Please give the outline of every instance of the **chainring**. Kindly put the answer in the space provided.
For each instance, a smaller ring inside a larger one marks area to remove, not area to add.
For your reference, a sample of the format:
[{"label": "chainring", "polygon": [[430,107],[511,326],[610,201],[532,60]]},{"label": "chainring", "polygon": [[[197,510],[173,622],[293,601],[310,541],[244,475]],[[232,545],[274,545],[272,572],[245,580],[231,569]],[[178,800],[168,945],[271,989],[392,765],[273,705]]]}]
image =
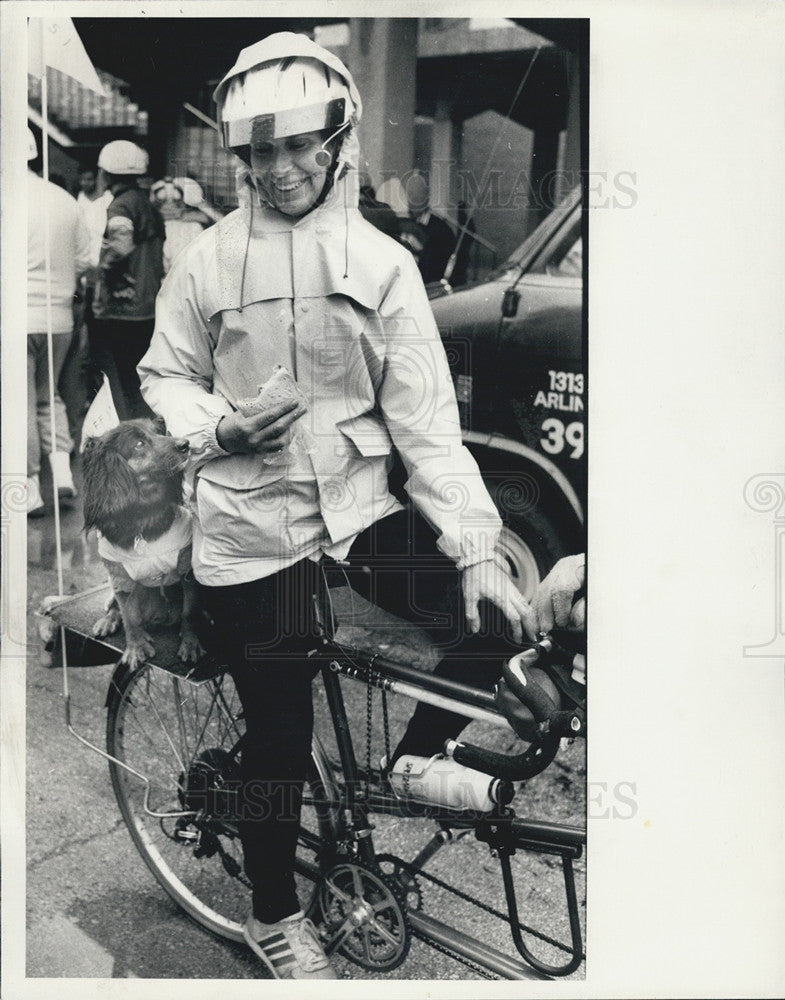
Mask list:
[{"label": "chainring", "polygon": [[397,889],[403,897],[407,910],[422,910],[423,904],[423,894],[418,880],[415,874],[407,870],[400,860],[392,855],[377,855],[376,860],[386,878],[392,881]]},{"label": "chainring", "polygon": [[324,873],[318,887],[318,905],[322,920],[320,930],[327,952],[335,950],[367,971],[388,971],[398,967],[408,955],[411,941],[411,931],[406,914],[406,896],[399,886],[377,866],[364,863],[355,858],[340,860]]}]

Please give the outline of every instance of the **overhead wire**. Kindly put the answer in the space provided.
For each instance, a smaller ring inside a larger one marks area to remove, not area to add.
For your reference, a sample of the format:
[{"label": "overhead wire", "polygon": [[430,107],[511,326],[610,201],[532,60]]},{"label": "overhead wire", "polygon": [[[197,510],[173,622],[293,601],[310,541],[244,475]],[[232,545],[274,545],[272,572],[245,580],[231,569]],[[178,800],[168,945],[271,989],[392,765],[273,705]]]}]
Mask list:
[{"label": "overhead wire", "polygon": [[[484,191],[489,176],[496,151],[512,120],[511,116],[543,46],[540,42],[532,56],[515,93],[505,116],[505,120],[498,132],[487,159],[479,187],[480,192]],[[465,221],[460,228],[457,242],[448,260],[443,276],[448,282],[454,270],[457,261],[457,257],[478,207],[476,203],[470,207]]]}]

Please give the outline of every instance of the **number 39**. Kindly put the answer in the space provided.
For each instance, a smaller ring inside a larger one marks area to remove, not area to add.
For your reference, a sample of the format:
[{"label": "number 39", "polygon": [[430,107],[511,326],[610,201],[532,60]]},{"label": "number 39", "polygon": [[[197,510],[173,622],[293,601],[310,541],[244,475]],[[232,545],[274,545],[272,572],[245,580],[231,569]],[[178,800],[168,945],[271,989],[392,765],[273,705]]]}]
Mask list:
[{"label": "number 39", "polygon": [[560,453],[565,449],[565,444],[572,449],[569,457],[576,459],[580,458],[584,452],[584,425],[579,422],[570,423],[566,427],[562,421],[555,418],[549,418],[542,423],[542,430],[547,436],[540,439],[540,443],[543,449],[550,454],[555,455]]}]

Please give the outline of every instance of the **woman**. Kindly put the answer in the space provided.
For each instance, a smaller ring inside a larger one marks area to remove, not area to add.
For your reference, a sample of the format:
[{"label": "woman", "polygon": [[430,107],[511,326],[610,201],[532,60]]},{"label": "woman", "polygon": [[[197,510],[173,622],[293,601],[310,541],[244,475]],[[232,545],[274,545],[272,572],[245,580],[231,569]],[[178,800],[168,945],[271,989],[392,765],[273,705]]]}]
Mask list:
[{"label": "woman", "polygon": [[[299,909],[292,874],[302,785],[310,750],[312,720],[311,603],[319,558],[343,560],[354,587],[384,607],[426,625],[443,646],[465,642],[462,596],[471,630],[480,628],[478,602],[485,597],[508,618],[515,641],[534,628],[531,610],[493,558],[501,521],[463,444],[448,366],[415,263],[409,252],[362,219],[357,207],[357,124],[361,115],[360,95],[341,61],[303,36],[280,32],[244,50],[215,93],[224,144],[240,157],[240,208],[192,243],[176,260],[158,299],[155,336],[139,367],[145,399],[175,435],[189,438],[195,473],[194,572],[242,700],[248,737],[243,753],[244,811],[241,829],[246,871],[253,885],[253,908],[243,931],[250,946],[277,978],[335,978],[312,927]],[[279,364],[292,373],[309,404],[292,402],[246,418],[237,405],[255,393]],[[415,715],[399,750],[416,753],[466,723],[461,716],[432,709]],[[403,458],[416,515],[389,493],[387,478],[393,444]],[[476,649],[451,668],[473,678],[482,667]]]}]

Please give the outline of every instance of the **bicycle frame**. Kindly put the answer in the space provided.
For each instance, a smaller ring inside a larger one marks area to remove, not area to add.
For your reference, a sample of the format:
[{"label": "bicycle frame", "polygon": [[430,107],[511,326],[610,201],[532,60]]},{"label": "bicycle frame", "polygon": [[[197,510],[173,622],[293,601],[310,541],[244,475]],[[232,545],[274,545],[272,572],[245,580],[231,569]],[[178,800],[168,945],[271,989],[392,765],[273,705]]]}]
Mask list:
[{"label": "bicycle frame", "polygon": [[[575,971],[582,959],[582,941],[571,861],[581,856],[585,843],[585,831],[553,823],[519,819],[502,807],[479,818],[440,809],[438,819],[441,828],[412,861],[404,864],[409,875],[416,875],[453,835],[472,832],[499,857],[508,913],[491,911],[510,925],[513,940],[523,962],[505,954],[431,916],[414,909],[407,909],[408,923],[416,936],[504,979],[545,979]],[[373,788],[361,779],[339,676],[344,676],[382,690],[443,707],[470,717],[509,727],[507,720],[496,711],[493,694],[366,652],[345,647],[323,633],[321,649],[314,650],[322,662],[321,673],[344,779],[340,782],[319,738],[313,738],[313,761],[336,820],[334,844],[314,843],[316,850],[326,847],[372,865],[376,857],[369,814],[384,813],[405,817],[424,817],[424,807],[401,802],[392,793]],[[571,933],[570,956],[570,961],[558,968],[543,965],[530,953],[522,937],[509,858],[518,849],[561,857]],[[67,726],[76,738],[145,785],[144,811],[153,818],[189,816],[181,805],[178,811],[161,812],[148,807],[149,777],[79,735],[71,725],[66,669],[64,675]],[[175,698],[181,686],[200,685],[221,674],[215,669],[184,671],[182,667],[154,667],[171,677]],[[319,867],[299,859],[300,871],[316,883],[322,874]],[[107,699],[120,684],[128,669],[119,664],[113,675]],[[233,940],[241,940],[240,925],[228,924],[220,931]],[[51,615],[63,627],[69,629],[68,614],[58,609]],[[87,635],[83,628],[70,626],[73,635]]]},{"label": "bicycle frame", "polygon": [[[483,819],[469,818],[457,812],[438,810],[443,829],[470,829],[499,856],[513,942],[526,962],[520,962],[441,921],[415,910],[407,912],[414,934],[450,950],[502,978],[543,980],[552,974],[565,975],[577,969],[582,959],[582,941],[572,864],[582,853],[586,834],[572,827],[537,821],[516,822],[514,829],[503,808]],[[375,857],[369,814],[383,812],[401,816],[423,816],[422,806],[408,807],[405,802],[371,789],[367,795],[359,773],[353,742],[339,679],[340,674],[368,682],[381,689],[436,704],[475,718],[492,719],[498,725],[507,725],[506,720],[492,709],[492,694],[376,656],[370,658],[355,650],[347,660],[341,647],[335,647],[335,655],[321,670],[344,778],[342,787],[336,781],[331,763],[318,737],[314,739],[313,754],[319,776],[339,819],[338,841],[343,841],[363,862],[372,863]],[[560,856],[562,862],[571,934],[571,959],[557,970],[538,961],[523,941],[509,859],[517,848]],[[452,838],[436,835],[407,868],[411,875],[421,870],[440,848]]]}]

